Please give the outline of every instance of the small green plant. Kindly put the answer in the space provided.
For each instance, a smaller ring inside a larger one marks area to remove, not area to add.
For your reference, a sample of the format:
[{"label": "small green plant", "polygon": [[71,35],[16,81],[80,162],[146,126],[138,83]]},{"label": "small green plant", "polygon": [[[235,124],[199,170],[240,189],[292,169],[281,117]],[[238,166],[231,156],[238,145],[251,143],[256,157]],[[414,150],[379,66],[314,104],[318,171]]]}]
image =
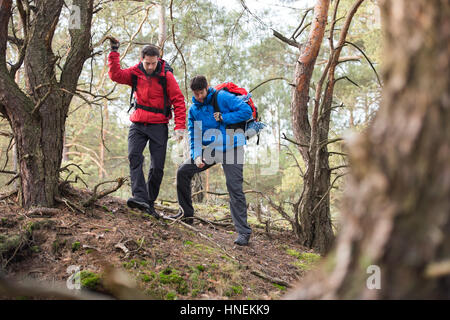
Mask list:
[{"label": "small green plant", "polygon": [[133,259],[129,260],[131,261],[125,262],[122,264],[125,269],[129,269],[133,268],[137,265],[137,261]]},{"label": "small green plant", "polygon": [[241,286],[239,285],[235,286],[232,286],[225,291],[225,295],[228,297],[231,297],[235,295],[239,295],[243,293],[243,290]]},{"label": "small green plant", "polygon": [[159,274],[159,278],[161,283],[166,284],[175,283],[175,284],[179,283],[184,280],[183,279],[178,273],[178,271],[169,267],[167,267],[167,268],[160,272]]},{"label": "small green plant", "polygon": [[188,292],[188,286],[185,280],[179,274],[178,270],[168,267],[162,271],[158,274],[160,283],[165,284],[175,284],[176,286],[176,290],[179,294],[186,295]]},{"label": "small green plant", "polygon": [[100,275],[90,271],[81,271],[80,273],[81,287],[93,290],[97,290],[102,287]]},{"label": "small green plant", "polygon": [[138,263],[142,266],[145,267],[148,265],[148,261],[144,260],[142,260]]},{"label": "small green plant", "polygon": [[278,284],[273,284],[275,287],[282,291],[285,291],[286,289],[286,287]]},{"label": "small green plant", "polygon": [[142,276],[141,274],[141,278],[143,282],[150,282],[152,278],[148,275],[147,274],[143,274]]},{"label": "small green plant", "polygon": [[201,272],[205,271],[206,267],[205,269],[205,266],[201,265],[197,265],[196,267],[198,271],[199,270]]},{"label": "small green plant", "polygon": [[76,242],[73,242],[71,247],[73,252],[74,252],[80,249],[81,245],[82,244],[78,241],[74,241]]},{"label": "small green plant", "polygon": [[184,246],[188,246],[193,245],[193,242],[188,240],[184,241],[183,245],[184,243]]},{"label": "small green plant", "polygon": [[298,260],[293,264],[296,266],[300,269],[306,271],[311,270],[314,266],[320,259],[320,255],[312,253],[302,253],[298,255]]},{"label": "small green plant", "polygon": [[176,298],[177,297],[175,292],[168,292],[165,297],[166,300],[175,300]]},{"label": "small green plant", "polygon": [[286,249],[286,253],[297,258],[299,258],[301,254],[297,251],[293,249]]}]

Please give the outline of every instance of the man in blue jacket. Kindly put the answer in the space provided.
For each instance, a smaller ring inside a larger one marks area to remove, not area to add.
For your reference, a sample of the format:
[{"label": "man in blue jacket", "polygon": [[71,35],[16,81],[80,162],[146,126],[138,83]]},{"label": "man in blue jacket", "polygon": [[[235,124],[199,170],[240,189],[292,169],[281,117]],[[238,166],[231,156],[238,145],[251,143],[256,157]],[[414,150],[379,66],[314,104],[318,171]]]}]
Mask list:
[{"label": "man in blue jacket", "polygon": [[[190,87],[194,95],[192,99],[193,103],[188,112],[188,128],[190,139],[191,157],[182,164],[177,172],[177,191],[178,201],[181,208],[180,212],[171,218],[182,218],[187,223],[192,224],[194,213],[191,195],[191,180],[195,174],[206,170],[217,163],[221,163],[225,174],[227,187],[230,197],[230,204],[231,214],[238,236],[234,243],[241,245],[248,245],[251,229],[247,222],[247,209],[245,195],[243,191],[243,171],[244,153],[243,146],[247,143],[243,131],[229,129],[230,125],[249,120],[252,116],[252,110],[250,106],[238,97],[224,90],[217,91],[213,88],[208,86],[205,76],[196,76],[191,80]],[[215,97],[220,112],[214,112],[213,99]]]}]

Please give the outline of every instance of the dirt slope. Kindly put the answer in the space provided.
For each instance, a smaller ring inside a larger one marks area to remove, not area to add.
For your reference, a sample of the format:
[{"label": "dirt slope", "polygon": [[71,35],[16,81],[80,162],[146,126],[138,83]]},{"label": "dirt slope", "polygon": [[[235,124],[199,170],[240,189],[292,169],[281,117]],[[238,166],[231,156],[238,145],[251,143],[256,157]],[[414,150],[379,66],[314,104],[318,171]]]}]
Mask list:
[{"label": "dirt slope", "polygon": [[[240,247],[232,244],[236,236],[227,207],[197,205],[196,215],[208,221],[217,221],[220,226],[196,219],[192,229],[178,222],[155,219],[138,211],[130,210],[123,199],[107,196],[97,201],[94,207],[86,210],[84,214],[70,209],[62,203],[56,212],[31,214],[23,210],[10,198],[0,202],[0,249],[2,270],[7,279],[14,279],[14,283],[25,283],[30,278],[47,283],[65,283],[71,274],[67,269],[80,270],[81,287],[121,298],[135,298],[136,296],[116,292],[111,284],[110,267],[125,271],[132,281],[127,286],[135,287],[137,292],[143,293],[143,297],[153,299],[277,299],[283,295],[287,285],[292,284],[314,265],[319,256],[309,253],[296,243],[292,233],[272,230],[269,235],[263,228],[252,226],[254,230],[249,247]],[[79,190],[66,197],[73,203],[78,203],[90,196],[89,192]],[[36,296],[22,295],[14,298],[36,298]],[[166,211],[176,208],[173,203]]]}]

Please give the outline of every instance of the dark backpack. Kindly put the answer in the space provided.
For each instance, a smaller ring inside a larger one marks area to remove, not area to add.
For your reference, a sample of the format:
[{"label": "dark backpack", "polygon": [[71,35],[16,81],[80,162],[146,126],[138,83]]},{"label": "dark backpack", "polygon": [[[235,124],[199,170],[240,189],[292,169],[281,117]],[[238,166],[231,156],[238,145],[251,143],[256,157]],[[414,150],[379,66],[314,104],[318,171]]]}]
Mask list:
[{"label": "dark backpack", "polygon": [[134,96],[136,90],[137,82],[137,76],[134,74],[132,74],[132,87],[130,95],[130,107],[128,110],[128,114],[132,108],[139,108],[150,112],[163,114],[167,117],[169,117],[171,113],[171,104],[168,96],[167,89],[167,80],[166,75],[168,70],[173,73],[173,69],[171,67],[167,62],[163,61],[164,69],[164,75],[162,76],[158,74],[159,82],[163,89],[164,99],[164,108],[162,109],[157,108],[149,106],[146,106],[138,104]]},{"label": "dark backpack", "polygon": [[241,96],[244,100],[252,109],[252,118],[248,120],[233,124],[230,124],[225,127],[228,129],[232,129],[236,130],[239,129],[243,130],[247,139],[248,139],[256,135],[258,136],[257,143],[259,145],[260,132],[266,125],[258,120],[259,118],[257,109],[251,98],[251,94],[246,91],[246,89],[242,88],[231,82],[227,82],[215,86],[216,91],[213,95],[211,103],[214,109],[214,112],[221,112],[217,102],[217,96],[220,90],[224,90],[237,96]]}]

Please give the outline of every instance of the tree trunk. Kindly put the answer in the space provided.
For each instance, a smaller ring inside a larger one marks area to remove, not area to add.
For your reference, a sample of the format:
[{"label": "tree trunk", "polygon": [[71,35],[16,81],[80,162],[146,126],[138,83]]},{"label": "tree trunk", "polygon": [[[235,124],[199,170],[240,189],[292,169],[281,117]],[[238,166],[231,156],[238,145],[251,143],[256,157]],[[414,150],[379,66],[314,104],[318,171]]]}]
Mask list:
[{"label": "tree trunk", "polygon": [[23,122],[21,126],[12,126],[17,147],[17,152],[21,177],[22,201],[22,205],[26,208],[35,205],[40,205],[50,207],[54,205],[54,197],[58,195],[58,184],[59,174],[58,169],[60,168],[63,143],[65,120],[65,115],[61,112],[55,111],[53,105],[61,105],[61,100],[47,98],[48,104],[42,106],[40,112],[41,116],[39,120],[29,115]]},{"label": "tree trunk", "polygon": [[[5,60],[8,37],[8,24],[13,13],[11,0],[0,1],[0,113],[8,120],[13,132],[17,147],[18,165],[21,181],[22,207],[41,206],[50,207],[54,205],[54,199],[58,194],[59,170],[62,158],[65,124],[69,106],[84,63],[90,54],[90,31],[94,1],[74,0],[73,4],[79,7],[80,28],[70,29],[70,49],[67,54],[59,81],[56,76],[55,67],[57,59],[52,51],[52,42],[63,4],[60,0],[49,0],[37,2],[36,9],[26,14],[19,0],[17,8],[18,13],[16,18],[22,20],[24,39],[23,43],[15,44],[19,52],[19,59],[16,64],[8,68]],[[25,72],[26,93],[21,90],[14,80],[15,74],[23,64]]]},{"label": "tree trunk", "polygon": [[164,48],[165,42],[167,38],[167,34],[166,13],[166,1],[164,0],[160,0],[159,9],[159,29],[158,40],[158,44],[161,50],[161,57],[163,56],[164,52]]},{"label": "tree trunk", "polygon": [[450,89],[450,66],[448,58],[450,54],[450,3],[446,0],[384,0],[382,4],[385,40],[384,88],[382,105],[374,121],[365,133],[349,138],[351,173],[347,183],[342,210],[342,226],[334,253],[329,255],[322,269],[304,281],[303,285],[285,297],[289,299],[335,298],[352,299],[450,299],[450,190],[450,100],[448,96]]},{"label": "tree trunk", "polygon": [[[292,101],[292,122],[296,141],[300,144],[298,147],[307,167],[304,179],[302,196],[296,213],[295,230],[302,244],[321,253],[326,253],[332,245],[334,239],[329,212],[329,195],[325,195],[329,185],[328,160],[328,155],[324,156],[318,149],[318,110],[314,109],[315,113],[311,117],[311,124],[310,124],[308,111],[310,83],[316,60],[320,50],[326,27],[330,1],[318,0],[314,9],[314,17],[307,43],[301,53],[295,70],[296,88],[293,92]],[[321,175],[315,174],[316,167],[325,169],[320,171]],[[326,197],[325,201],[321,200],[322,196]],[[320,207],[316,207],[320,201]]]},{"label": "tree trunk", "polygon": [[295,139],[304,146],[299,146],[299,150],[304,159],[308,159],[308,146],[311,138],[310,133],[311,129],[308,117],[308,103],[310,99],[309,95],[310,83],[314,68],[315,63],[320,50],[321,44],[324,36],[330,0],[317,0],[314,10],[314,16],[307,42],[303,48],[296,65],[294,78],[296,82],[296,89],[293,91],[291,108],[292,122]]}]

